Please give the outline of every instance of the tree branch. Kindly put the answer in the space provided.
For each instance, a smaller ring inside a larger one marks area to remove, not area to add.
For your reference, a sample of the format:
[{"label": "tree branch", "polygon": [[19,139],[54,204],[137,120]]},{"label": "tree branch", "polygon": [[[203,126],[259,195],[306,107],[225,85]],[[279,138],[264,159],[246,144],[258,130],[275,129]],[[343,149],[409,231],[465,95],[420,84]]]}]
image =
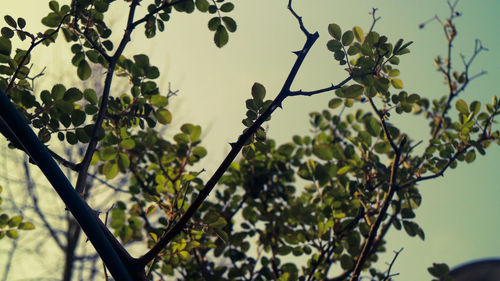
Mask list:
[{"label": "tree branch", "polygon": [[170,230],[163,235],[154,247],[139,259],[140,264],[145,265],[151,261],[168,243],[182,231],[187,223],[208,196],[222,176],[239,153],[247,141],[261,126],[271,115],[277,107],[281,107],[283,100],[290,95],[290,87],[302,63],[312,46],[320,35],[317,33],[307,35],[305,44],[300,52],[298,52],[297,58],[280,92],[263,114],[259,116],[252,126],[242,133],[236,142],[232,144],[232,148],[223,161],[212,176],[207,182],[194,201],[184,214]]},{"label": "tree branch", "polygon": [[374,223],[373,224],[368,235],[368,237],[360,255],[357,262],[350,280],[355,281],[359,280],[360,274],[367,260],[371,253],[372,247],[379,228],[387,212],[388,208],[397,189],[397,176],[399,165],[400,159],[404,145],[406,144],[406,139],[404,136],[399,146],[400,147],[396,147],[394,158],[392,165],[390,180],[389,185],[389,189],[384,200],[381,208]]}]

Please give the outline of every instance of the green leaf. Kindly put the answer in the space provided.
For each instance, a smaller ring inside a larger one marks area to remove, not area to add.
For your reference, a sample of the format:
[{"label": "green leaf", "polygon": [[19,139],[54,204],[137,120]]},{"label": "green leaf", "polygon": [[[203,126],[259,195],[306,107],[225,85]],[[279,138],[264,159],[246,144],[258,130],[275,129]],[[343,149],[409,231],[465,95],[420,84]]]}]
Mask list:
[{"label": "green leaf", "polygon": [[207,155],[207,151],[204,147],[199,146],[195,147],[192,151],[192,154],[197,157],[200,158],[202,158],[206,156]]},{"label": "green leaf", "polygon": [[252,87],[251,92],[251,94],[254,100],[263,101],[263,100],[265,97],[266,91],[265,87],[261,84],[257,82],[255,82]]},{"label": "green leaf", "polygon": [[11,229],[12,230],[8,230],[6,233],[7,237],[11,238],[12,239],[17,239],[19,235],[17,230]]},{"label": "green leaf", "polygon": [[12,48],[12,46],[11,42],[8,38],[2,37],[0,37],[0,54],[8,56],[10,56]]},{"label": "green leaf", "polygon": [[217,47],[221,48],[225,45],[227,44],[228,40],[229,39],[227,30],[223,25],[219,25],[214,35],[214,41]]},{"label": "green leaf", "polygon": [[15,20],[10,16],[9,15],[5,15],[4,18],[5,22],[10,26],[14,28],[14,29],[17,28],[17,24]]},{"label": "green leaf", "polygon": [[237,25],[235,21],[230,17],[225,16],[221,18],[223,19],[221,20],[225,23],[224,24],[229,32],[235,32],[237,28]]},{"label": "green leaf", "polygon": [[72,103],[79,101],[83,97],[83,93],[78,89],[73,87],[65,91],[63,99],[64,101]]},{"label": "green leaf", "polygon": [[207,12],[210,5],[208,1],[206,0],[196,0],[195,3],[197,9],[201,12]]},{"label": "green leaf", "polygon": [[172,118],[171,112],[166,109],[158,109],[155,114],[158,121],[159,122],[162,124],[168,124],[171,122]]},{"label": "green leaf", "polygon": [[100,150],[99,155],[100,159],[106,161],[111,160],[116,158],[117,156],[118,151],[116,147],[108,146]]},{"label": "green leaf", "polygon": [[323,160],[328,160],[326,161],[333,159],[333,152],[329,145],[325,144],[319,144],[313,146],[313,153],[319,158]]},{"label": "green leaf", "polygon": [[328,25],[328,31],[331,36],[336,39],[339,40],[341,39],[341,30],[340,26],[334,23]]},{"label": "green leaf", "polygon": [[364,38],[363,30],[359,26],[355,26],[352,31],[353,31],[355,37],[358,42],[362,42]]},{"label": "green leaf", "polygon": [[168,98],[159,94],[155,95],[154,94],[151,98],[151,102],[155,107],[159,108],[166,107],[164,106],[168,105]]},{"label": "green leaf", "polygon": [[124,225],[126,216],[124,210],[123,210],[119,208],[114,208],[111,213],[111,221],[110,226],[114,229],[116,229],[121,227]]},{"label": "green leaf", "polygon": [[83,111],[78,109],[71,112],[71,121],[75,127],[76,127],[84,123],[85,122],[86,116],[85,112],[83,112]]},{"label": "green leaf", "polygon": [[30,230],[35,229],[35,227],[32,223],[28,222],[22,222],[18,227],[18,229],[25,230]]},{"label": "green leaf", "polygon": [[7,27],[3,27],[2,29],[1,27],[1,34],[2,36],[10,39],[11,38],[14,36],[14,31],[11,29]]},{"label": "green leaf", "polygon": [[56,1],[50,1],[49,4],[49,8],[53,11],[57,13],[58,11],[59,13],[59,3]]},{"label": "green leaf", "polygon": [[394,77],[399,76],[400,72],[398,69],[393,69],[391,70],[390,70],[388,74],[389,74],[390,77]]},{"label": "green leaf", "polygon": [[210,226],[216,228],[220,228],[224,227],[227,223],[225,219],[222,217],[218,217],[216,221],[215,222],[210,224]]},{"label": "green leaf", "polygon": [[474,161],[476,157],[475,151],[474,150],[470,150],[466,153],[465,157],[465,161],[468,163],[470,163]]},{"label": "green leaf", "polygon": [[342,99],[338,98],[334,98],[329,101],[328,106],[329,108],[334,109],[338,107],[342,104]]},{"label": "green leaf", "polygon": [[96,93],[93,89],[85,89],[83,93],[84,98],[88,101],[93,105],[96,105],[98,101]]},{"label": "green leaf", "polygon": [[356,98],[362,95],[364,89],[363,86],[362,86],[358,84],[355,84],[348,87],[343,91],[344,93],[344,97],[349,98]]},{"label": "green leaf", "polygon": [[15,227],[19,226],[23,219],[23,217],[21,216],[14,216],[10,218],[7,224],[11,227]]},{"label": "green leaf", "polygon": [[344,46],[348,46],[349,45],[353,42],[354,36],[353,32],[351,30],[347,30],[342,36],[342,43]]},{"label": "green leaf", "polygon": [[350,166],[345,166],[337,170],[337,175],[340,176],[346,173],[351,170],[352,167]]},{"label": "green leaf", "polygon": [[479,112],[481,108],[481,103],[478,101],[473,101],[470,105],[470,111],[475,113],[473,114],[476,115],[479,113]]},{"label": "green leaf", "polygon": [[148,56],[143,54],[138,54],[140,55],[134,55],[133,58],[135,62],[138,67],[143,69],[147,69],[149,66],[150,65]]},{"label": "green leaf", "polygon": [[467,103],[462,99],[459,99],[456,103],[456,109],[461,113],[468,115],[469,111]]},{"label": "green leaf", "polygon": [[82,60],[78,65],[77,70],[77,74],[78,76],[82,81],[88,79],[91,75],[91,70],[90,66],[86,60]]},{"label": "green leaf", "polygon": [[113,179],[118,173],[119,169],[117,164],[115,161],[111,161],[105,163],[102,168],[102,172],[106,177],[108,179]]},{"label": "green leaf", "polygon": [[228,234],[224,231],[218,228],[215,228],[214,231],[217,235],[222,241],[226,242],[230,239],[229,238]]},{"label": "green leaf", "polygon": [[371,98],[375,97],[377,93],[377,89],[373,86],[366,86],[364,89],[363,94],[367,97]]},{"label": "green leaf", "polygon": [[337,52],[341,50],[342,48],[342,43],[338,40],[332,39],[327,42],[327,49],[332,52]]},{"label": "green leaf", "polygon": [[433,263],[433,266],[428,268],[428,272],[433,276],[439,278],[446,278],[450,271],[449,266],[444,263]]},{"label": "green leaf", "polygon": [[380,134],[381,130],[381,126],[377,120],[378,119],[373,118],[369,118],[365,123],[366,130],[374,137],[378,137]]},{"label": "green leaf", "polygon": [[401,80],[397,78],[393,78],[392,80],[391,78],[391,83],[393,87],[397,89],[401,89],[403,88],[403,84],[402,80]]},{"label": "green leaf", "polygon": [[221,24],[221,19],[218,17],[214,17],[209,20],[208,25],[209,30],[213,31],[217,30],[217,29]]},{"label": "green leaf", "polygon": [[118,167],[122,172],[126,171],[130,165],[130,160],[127,154],[123,153],[119,153],[119,156],[117,161]]},{"label": "green leaf", "polygon": [[225,12],[231,12],[234,8],[234,4],[230,2],[228,2],[223,4],[222,4],[220,8],[220,11]]},{"label": "green leaf", "polygon": [[354,267],[354,261],[350,255],[345,254],[343,255],[342,255],[340,259],[341,267],[345,270],[349,270]]}]

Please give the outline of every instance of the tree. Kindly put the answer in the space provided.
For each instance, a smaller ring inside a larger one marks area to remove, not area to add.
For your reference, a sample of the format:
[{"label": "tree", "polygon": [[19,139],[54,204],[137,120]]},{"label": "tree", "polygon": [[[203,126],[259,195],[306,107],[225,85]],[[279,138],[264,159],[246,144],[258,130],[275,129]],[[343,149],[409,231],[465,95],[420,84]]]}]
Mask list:
[{"label": "tree", "polygon": [[[451,117],[449,110],[456,98],[474,77],[467,68],[483,48],[479,43],[470,61],[465,61],[465,71],[455,75],[450,61],[437,60],[438,70],[445,75],[450,92],[448,96],[432,103],[416,94],[409,95],[404,91],[397,67],[400,57],[408,53],[411,42],[392,40],[373,31],[378,18],[373,10],[373,25],[365,32],[358,26],[346,30],[333,22],[327,27],[331,38],[327,46],[341,66],[346,68],[348,77],[332,86],[309,91],[292,91],[290,87],[303,61],[318,37],[318,33],[311,33],[288,1],[288,7],[307,40],[276,99],[265,100],[266,89],[256,82],[251,90],[252,97],[246,103],[248,111],[243,123],[247,127],[212,178],[205,184],[190,167],[206,155],[206,149],[200,146],[201,127],[186,123],[172,141],[163,138],[154,128],[158,123],[169,124],[168,95],[161,95],[154,81],[160,74],[145,54],[128,59],[121,55],[134,28],[144,23],[146,37],[152,37],[175,12],[191,12],[195,9],[217,15],[208,22],[217,46],[221,47],[227,43],[229,31],[236,31],[235,21],[223,15],[234,8],[232,3],[197,1],[157,2],[148,7],[149,14],[136,21],[133,17],[140,1],[132,1],[126,31],[115,52],[103,16],[110,7],[108,1],[73,1],[71,6],[62,6],[50,1],[52,12],[42,22],[54,29],[38,35],[25,32],[22,19],[4,18],[10,27],[2,29],[2,52],[5,64],[2,88],[38,132],[38,138],[47,143],[53,134],[70,144],[89,143],[82,163],[71,163],[53,152],[44,153],[45,149],[26,129],[25,120],[18,117],[7,99],[2,100],[3,133],[15,147],[26,151],[44,172],[76,218],[115,278],[121,280],[145,280],[143,268],[147,266],[147,273],[158,271],[165,275],[181,274],[186,279],[294,279],[299,277],[311,280],[330,278],[331,263],[339,262],[344,272],[333,280],[357,280],[362,269],[370,267],[383,247],[385,235],[390,227],[404,228],[409,235],[423,237],[423,231],[412,219],[421,199],[416,184],[439,176],[462,161],[473,162],[476,151],[482,153],[491,142],[498,141],[498,131],[491,131],[494,116],[498,114],[499,104],[496,98],[482,113],[478,102],[455,101],[458,119]],[[92,74],[89,62],[103,65],[107,70],[103,93],[99,99],[94,89],[81,90],[58,84],[35,97],[28,82],[29,70],[26,66],[32,49],[42,43],[50,44],[61,31],[67,41],[72,42],[73,60],[79,78],[85,80]],[[89,165],[93,163],[106,178],[113,179],[119,175],[129,179],[130,200],[117,202],[117,207],[111,211],[110,225],[122,242],[144,241],[150,250],[139,259],[132,258],[99,221],[71,187],[51,158],[50,154],[62,164],[79,173],[75,190],[84,195]],[[312,114],[313,136],[294,137],[293,142],[279,145],[267,138],[262,125],[286,97],[297,95],[309,96],[335,90],[337,97],[329,102],[330,109],[343,108],[338,114],[328,111]],[[430,120],[431,140],[422,152],[409,137],[389,121],[394,112],[421,114]],[[109,95],[114,72],[130,79],[130,93],[115,97]],[[10,39],[16,33],[21,38],[32,38],[32,47],[11,57]],[[450,49],[456,36],[454,5],[450,4],[451,16],[443,25]],[[280,263],[291,254],[309,258],[308,264],[300,271],[295,263]],[[373,278],[388,279],[390,274],[370,268]],[[308,183],[303,190],[297,187],[295,174]],[[214,200],[205,200],[220,179]],[[242,159],[231,164],[242,148]],[[258,256],[250,257],[247,253],[255,250]],[[256,250],[250,246],[256,240]]]}]

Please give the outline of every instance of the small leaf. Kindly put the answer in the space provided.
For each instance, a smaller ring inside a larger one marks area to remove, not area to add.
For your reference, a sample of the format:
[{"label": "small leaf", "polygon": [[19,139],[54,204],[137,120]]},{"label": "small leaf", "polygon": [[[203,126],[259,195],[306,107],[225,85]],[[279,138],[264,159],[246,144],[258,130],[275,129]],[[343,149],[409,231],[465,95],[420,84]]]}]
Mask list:
[{"label": "small leaf", "polygon": [[401,89],[403,88],[403,84],[402,80],[401,80],[397,78],[393,78],[392,80],[391,78],[391,83],[393,87],[397,89]]},{"label": "small leaf", "polygon": [[334,109],[338,107],[342,104],[342,99],[338,98],[333,98],[333,99],[329,101],[328,106],[329,108]]},{"label": "small leaf", "polygon": [[227,223],[225,219],[222,217],[218,217],[218,218],[214,223],[210,224],[210,226],[216,228],[220,228],[224,227]]},{"label": "small leaf", "polygon": [[11,227],[15,227],[19,226],[23,219],[23,217],[21,216],[14,216],[9,219],[8,224]]},{"label": "small leaf", "polygon": [[210,5],[208,1],[206,0],[196,0],[195,3],[197,9],[201,12],[207,12]]},{"label": "small leaf", "polygon": [[252,87],[251,92],[251,94],[254,100],[261,101],[263,101],[264,97],[265,97],[266,91],[265,87],[261,84],[257,82],[255,82]]},{"label": "small leaf", "polygon": [[63,100],[67,102],[72,103],[79,101],[83,97],[83,93],[78,89],[74,87],[73,87],[65,91],[64,95]]},{"label": "small leaf", "polygon": [[155,107],[159,108],[166,107],[164,106],[168,105],[168,98],[159,94],[155,95],[154,94],[151,98],[151,102]]},{"label": "small leaf", "polygon": [[12,239],[17,239],[19,235],[17,230],[11,229],[12,230],[8,230],[6,233],[7,237],[11,238]]},{"label": "small leaf", "polygon": [[10,56],[12,48],[12,46],[11,42],[8,38],[4,37],[0,37],[0,54],[8,56]]},{"label": "small leaf", "polygon": [[111,160],[116,158],[117,154],[118,151],[116,147],[107,146],[102,149],[101,150],[99,153],[100,159],[106,161]]},{"label": "small leaf", "polygon": [[223,21],[226,27],[229,32],[235,32],[237,28],[237,25],[235,21],[230,17],[224,16],[223,18],[222,16],[222,21]]},{"label": "small leaf", "polygon": [[360,26],[356,26],[353,28],[353,32],[355,37],[358,42],[362,42],[364,38],[363,31]]},{"label": "small leaf", "polygon": [[166,109],[160,109],[156,111],[156,114],[155,114],[158,121],[159,122],[162,124],[168,124],[171,122],[172,118],[171,112]]},{"label": "small leaf", "polygon": [[214,35],[214,41],[217,47],[221,48],[225,45],[227,44],[229,38],[227,30],[223,25],[219,25]]},{"label": "small leaf", "polygon": [[214,17],[209,20],[208,25],[209,30],[214,31],[219,27],[221,23],[221,19],[218,17]]},{"label": "small leaf", "polygon": [[127,170],[130,165],[130,160],[127,154],[123,153],[120,153],[117,161],[118,167],[122,172]]},{"label": "small leaf", "polygon": [[329,145],[325,144],[319,144],[313,146],[313,153],[319,158],[327,161],[333,159],[333,152]]},{"label": "small leaf", "polygon": [[108,179],[113,179],[118,173],[119,169],[117,164],[115,161],[111,161],[105,163],[102,168],[102,172],[106,177]]},{"label": "small leaf", "polygon": [[469,111],[467,103],[462,99],[459,99],[456,103],[456,109],[461,113],[468,115]]},{"label": "small leaf", "polygon": [[470,163],[474,161],[476,157],[475,151],[474,150],[470,150],[466,153],[465,157],[465,161],[468,163]]},{"label": "small leaf", "polygon": [[86,116],[85,112],[81,110],[75,110],[71,112],[71,121],[75,127],[79,126],[85,122]]},{"label": "small leaf", "polygon": [[77,74],[78,76],[82,81],[87,79],[89,78],[91,74],[91,70],[90,66],[86,60],[82,60],[78,65],[77,70]]},{"label": "small leaf", "polygon": [[348,46],[349,45],[353,42],[354,36],[353,32],[351,30],[347,30],[342,36],[342,43],[344,46]]},{"label": "small leaf", "polygon": [[229,12],[233,10],[234,8],[234,4],[230,2],[226,2],[228,3],[225,3],[220,7],[220,11],[225,12]]},{"label": "small leaf", "polygon": [[94,90],[92,89],[85,89],[83,93],[84,98],[91,103],[91,104],[96,105],[98,100],[97,101],[97,96]]},{"label": "small leaf", "polygon": [[338,40],[342,39],[341,38],[341,30],[340,26],[334,23],[330,24],[329,23],[328,30],[329,34],[334,38]]},{"label": "small leaf", "polygon": [[16,22],[11,16],[7,15],[3,17],[5,18],[4,19],[6,23],[10,26],[14,28],[17,28],[17,24]]},{"label": "small leaf", "polygon": [[350,166],[345,166],[337,170],[337,175],[339,175],[339,176],[344,174],[351,170],[352,167]]},{"label": "small leaf", "polygon": [[358,84],[355,84],[348,87],[343,91],[344,93],[344,97],[349,98],[356,98],[362,95],[364,89],[363,86],[362,86]]},{"label": "small leaf", "polygon": [[22,222],[18,227],[18,229],[25,230],[30,230],[35,229],[35,227],[32,223],[28,222]]},{"label": "small leaf", "polygon": [[329,51],[333,52],[337,52],[341,50],[342,48],[342,43],[338,40],[332,39],[327,42],[327,47]]},{"label": "small leaf", "polygon": [[400,72],[398,69],[393,69],[391,70],[390,70],[388,74],[389,74],[390,77],[394,77],[399,76]]},{"label": "small leaf", "polygon": [[381,126],[378,121],[374,118],[369,118],[365,123],[366,130],[374,137],[378,137],[381,131]]},{"label": "small leaf", "polygon": [[204,147],[199,146],[195,147],[192,151],[192,154],[197,157],[200,158],[202,158],[206,156],[207,155],[207,151]]},{"label": "small leaf", "polygon": [[443,263],[433,263],[433,266],[428,268],[428,272],[433,276],[439,278],[446,278],[450,271],[449,266]]},{"label": "small leaf", "polygon": [[480,110],[481,106],[481,103],[478,101],[473,101],[470,105],[470,111],[475,113],[474,114],[474,115],[478,114]]}]

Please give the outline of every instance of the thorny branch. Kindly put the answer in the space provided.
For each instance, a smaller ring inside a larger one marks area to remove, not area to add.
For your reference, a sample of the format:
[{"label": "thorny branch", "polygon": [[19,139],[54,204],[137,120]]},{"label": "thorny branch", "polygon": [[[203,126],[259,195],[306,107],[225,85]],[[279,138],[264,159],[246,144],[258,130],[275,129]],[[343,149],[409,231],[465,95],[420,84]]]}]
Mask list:
[{"label": "thorny branch", "polygon": [[[254,123],[254,124],[245,131],[232,146],[231,150],[212,176],[207,182],[194,201],[183,215],[172,228],[161,237],[156,245],[148,252],[139,259],[139,263],[143,265],[147,264],[175,237],[183,230],[185,226],[210,193],[227,169],[243,147],[248,139],[252,136],[271,115],[277,107],[281,107],[283,100],[289,96],[291,85],[302,63],[310,49],[320,35],[317,32],[313,34],[309,33],[302,24],[301,30],[306,32],[306,41],[303,48],[299,52],[295,52],[297,58],[280,92],[267,109]],[[290,4],[290,0],[288,9],[293,10]]]}]

